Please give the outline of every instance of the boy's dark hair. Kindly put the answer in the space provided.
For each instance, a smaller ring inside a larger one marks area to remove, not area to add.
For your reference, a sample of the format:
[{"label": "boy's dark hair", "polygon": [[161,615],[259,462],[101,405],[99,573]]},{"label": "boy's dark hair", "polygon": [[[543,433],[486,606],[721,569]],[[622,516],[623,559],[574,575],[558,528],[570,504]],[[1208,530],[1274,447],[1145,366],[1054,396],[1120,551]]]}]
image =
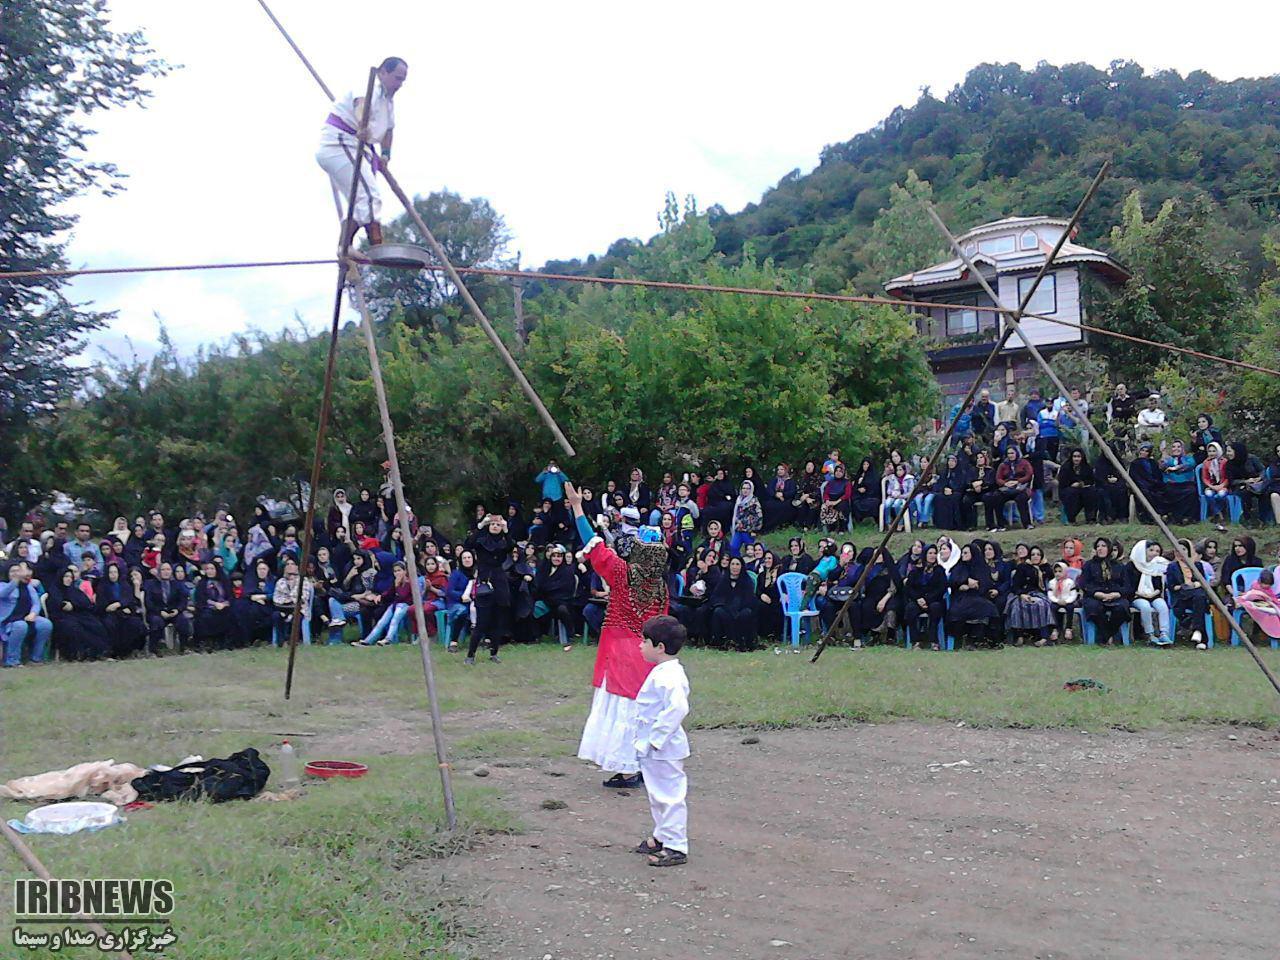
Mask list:
[{"label": "boy's dark hair", "polygon": [[642,634],[655,646],[662,646],[667,655],[672,656],[677,655],[687,639],[687,632],[685,628],[674,616],[655,616],[646,621],[642,629]]}]

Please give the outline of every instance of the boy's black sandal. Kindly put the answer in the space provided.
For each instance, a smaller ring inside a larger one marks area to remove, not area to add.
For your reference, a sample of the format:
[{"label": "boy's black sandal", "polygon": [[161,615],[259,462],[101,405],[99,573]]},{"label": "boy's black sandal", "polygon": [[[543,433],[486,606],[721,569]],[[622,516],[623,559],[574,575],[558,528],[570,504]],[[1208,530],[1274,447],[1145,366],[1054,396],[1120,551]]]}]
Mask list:
[{"label": "boy's black sandal", "polygon": [[649,839],[647,838],[635,848],[634,852],[639,854],[656,855],[665,849],[663,845],[660,841],[654,840],[656,846],[649,846]]},{"label": "boy's black sandal", "polygon": [[658,853],[650,855],[648,865],[654,867],[666,867],[679,865],[687,863],[688,858],[686,853],[665,848]]}]

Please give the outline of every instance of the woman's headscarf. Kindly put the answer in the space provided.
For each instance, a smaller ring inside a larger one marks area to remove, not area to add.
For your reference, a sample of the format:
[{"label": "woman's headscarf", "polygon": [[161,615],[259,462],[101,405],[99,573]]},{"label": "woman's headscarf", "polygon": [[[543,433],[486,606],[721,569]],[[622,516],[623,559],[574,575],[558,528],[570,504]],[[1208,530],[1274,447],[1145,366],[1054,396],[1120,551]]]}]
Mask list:
[{"label": "woman's headscarf", "polygon": [[[1083,553],[1083,544],[1081,540],[1077,538],[1070,538],[1064,542],[1061,551],[1062,560],[1067,563],[1069,567],[1081,568],[1084,562]],[[1074,550],[1074,554],[1069,555],[1067,551],[1067,543],[1071,544]]]},{"label": "woman's headscarf", "polygon": [[730,527],[731,530],[736,530],[738,517],[740,511],[756,499],[754,493],[754,483],[750,480],[743,480],[741,486],[750,488],[749,492],[744,495],[740,493],[735,501]]},{"label": "woman's headscarf", "polygon": [[1243,442],[1235,441],[1228,444],[1234,454],[1233,458],[1227,461],[1226,472],[1228,478],[1233,481],[1250,479],[1248,468],[1249,455],[1247,445]]},{"label": "woman's headscarf", "polygon": [[668,551],[665,544],[635,541],[626,560],[628,583],[634,609],[639,613],[661,607],[667,600],[666,574],[668,565]]},{"label": "woman's headscarf", "polygon": [[1227,478],[1227,463],[1223,455],[1223,450],[1220,444],[1215,441],[1208,444],[1206,448],[1206,471],[1209,482],[1217,484],[1225,482]]},{"label": "woman's headscarf", "polygon": [[244,554],[246,567],[251,566],[257,558],[270,552],[273,548],[271,541],[260,524],[256,523],[250,528],[248,542],[245,547]]},{"label": "woman's headscarf", "polygon": [[1131,564],[1140,572],[1139,594],[1155,592],[1152,577],[1165,577],[1170,561],[1161,555],[1149,560],[1146,553],[1149,540],[1143,539],[1134,544],[1129,557]]},{"label": "woman's headscarf", "polygon": [[[938,539],[937,545],[939,554],[938,559],[938,563],[948,575],[951,570],[960,560],[960,547],[953,539],[948,536],[943,536]],[[944,542],[949,546],[949,557],[944,561],[941,548]]]}]

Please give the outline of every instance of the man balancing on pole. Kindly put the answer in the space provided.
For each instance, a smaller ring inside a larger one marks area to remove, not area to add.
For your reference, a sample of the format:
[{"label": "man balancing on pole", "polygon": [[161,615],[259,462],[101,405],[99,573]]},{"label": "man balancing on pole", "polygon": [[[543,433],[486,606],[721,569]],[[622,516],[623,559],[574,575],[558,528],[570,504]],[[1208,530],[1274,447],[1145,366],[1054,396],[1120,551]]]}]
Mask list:
[{"label": "man balancing on pole", "polygon": [[329,176],[341,217],[345,212],[355,167],[356,151],[359,139],[380,146],[381,159],[371,153],[367,155],[360,171],[360,186],[356,192],[353,220],[345,221],[339,251],[353,240],[360,227],[364,226],[370,245],[382,243],[381,225],[378,221],[381,204],[375,176],[390,155],[394,122],[393,98],[406,79],[408,66],[402,58],[388,57],[378,68],[374,96],[369,108],[368,125],[363,139],[357,135],[364,108],[364,96],[351,91],[335,99],[321,132],[321,142],[316,154],[316,160]]}]

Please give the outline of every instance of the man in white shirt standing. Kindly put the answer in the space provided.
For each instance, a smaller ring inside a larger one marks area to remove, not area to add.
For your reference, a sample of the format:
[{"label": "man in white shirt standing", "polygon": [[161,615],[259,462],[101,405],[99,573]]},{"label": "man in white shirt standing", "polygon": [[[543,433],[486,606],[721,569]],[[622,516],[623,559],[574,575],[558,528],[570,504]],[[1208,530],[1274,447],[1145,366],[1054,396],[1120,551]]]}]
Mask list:
[{"label": "man in white shirt standing", "polygon": [[687,638],[686,630],[675,617],[658,615],[644,622],[640,647],[643,658],[654,665],[636,697],[636,749],[654,823],[653,833],[635,849],[639,853],[647,854],[649,866],[663,867],[684,864],[688,858],[687,813],[687,779],[682,762],[690,755],[688,740],[681,723],[689,711],[689,682],[677,655]]},{"label": "man in white shirt standing", "polygon": [[394,119],[393,98],[406,79],[408,66],[402,58],[388,57],[378,68],[373,100],[369,108],[368,123],[362,138],[358,129],[364,112],[364,96],[350,91],[334,100],[321,132],[321,142],[316,154],[316,160],[329,176],[341,216],[345,216],[355,168],[356,150],[360,139],[380,146],[380,155],[367,154],[361,170],[360,185],[356,192],[353,220],[343,222],[343,237],[339,249],[353,241],[357,231],[363,225],[370,244],[375,246],[383,241],[379,220],[381,201],[375,178],[383,163],[390,158]]},{"label": "man in white shirt standing", "polygon": [[1159,408],[1159,395],[1154,393],[1148,397],[1148,405],[1137,413],[1137,437],[1139,441],[1146,439],[1159,439],[1163,433],[1166,425],[1166,416],[1163,410]]}]

